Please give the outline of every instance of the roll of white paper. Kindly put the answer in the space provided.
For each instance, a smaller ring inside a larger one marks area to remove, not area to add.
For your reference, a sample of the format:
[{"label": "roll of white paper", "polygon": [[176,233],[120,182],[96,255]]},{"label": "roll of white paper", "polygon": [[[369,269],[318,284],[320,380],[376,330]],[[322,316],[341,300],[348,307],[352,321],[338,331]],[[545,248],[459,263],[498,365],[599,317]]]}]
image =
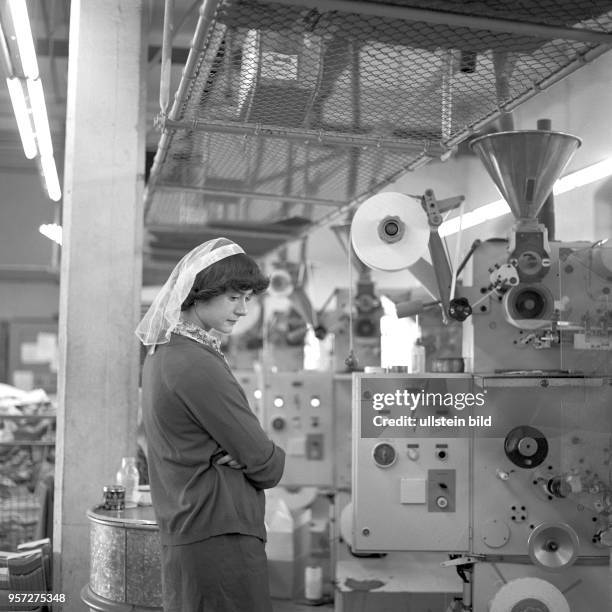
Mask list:
[{"label": "roll of white paper", "polygon": [[[408,267],[426,253],[430,235],[426,214],[419,202],[409,196],[395,192],[383,192],[370,197],[361,204],[353,217],[351,225],[351,241],[356,254],[363,263],[372,268],[385,271],[395,271]],[[398,232],[395,237],[386,238],[382,231],[385,221],[394,222]]]},{"label": "roll of white paper", "polygon": [[519,608],[522,603],[526,610],[530,607],[536,610],[538,605],[545,606],[549,610],[556,612],[570,612],[570,608],[566,598],[560,590],[548,581],[532,577],[526,577],[510,581],[501,587],[490,602],[489,607],[489,612],[509,612]]}]

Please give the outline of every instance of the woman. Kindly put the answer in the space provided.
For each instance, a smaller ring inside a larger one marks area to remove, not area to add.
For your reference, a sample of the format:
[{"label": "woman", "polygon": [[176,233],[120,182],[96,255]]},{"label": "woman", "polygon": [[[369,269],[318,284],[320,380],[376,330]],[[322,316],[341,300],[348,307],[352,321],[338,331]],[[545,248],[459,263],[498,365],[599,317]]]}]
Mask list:
[{"label": "woman", "polygon": [[266,289],[269,282],[252,259],[237,244],[221,237],[196,247],[178,263],[136,330],[141,341],[150,347],[143,369],[142,390],[143,419],[148,448],[148,464],[152,501],[161,536],[162,588],[165,612],[270,612],[264,522],[265,498],[264,489],[274,487],[283,474],[285,454],[266,435],[250,408],[243,390],[232,374],[211,329],[230,334],[240,317],[246,315],[249,300]]}]

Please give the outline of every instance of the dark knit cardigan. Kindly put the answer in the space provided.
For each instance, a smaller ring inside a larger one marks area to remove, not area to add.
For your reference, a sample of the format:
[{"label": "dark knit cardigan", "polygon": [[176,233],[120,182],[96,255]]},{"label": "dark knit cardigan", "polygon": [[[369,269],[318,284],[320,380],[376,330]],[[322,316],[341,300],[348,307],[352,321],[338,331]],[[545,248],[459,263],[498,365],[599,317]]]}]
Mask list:
[{"label": "dark knit cardigan", "polygon": [[[145,360],[142,382],[142,398],[143,420],[148,446],[148,463],[152,500],[163,544],[186,544],[222,534],[238,533],[266,539],[264,522],[265,502],[264,489],[274,487],[279,481],[284,470],[285,453],[269,439],[249,406],[245,393],[222,356],[212,348],[187,337],[172,333],[169,343],[158,346]],[[214,460],[221,452],[227,452],[245,468],[241,470],[217,465]]]}]

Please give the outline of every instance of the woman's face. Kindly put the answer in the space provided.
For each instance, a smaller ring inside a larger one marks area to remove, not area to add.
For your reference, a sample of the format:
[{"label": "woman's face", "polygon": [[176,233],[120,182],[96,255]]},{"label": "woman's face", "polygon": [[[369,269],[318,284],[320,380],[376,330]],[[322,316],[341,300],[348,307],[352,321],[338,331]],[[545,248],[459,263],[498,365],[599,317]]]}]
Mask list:
[{"label": "woman's face", "polygon": [[225,334],[231,334],[236,323],[239,319],[247,314],[248,310],[248,303],[252,297],[252,290],[244,291],[230,290],[225,293],[214,297],[206,301],[196,301],[194,304],[194,312],[205,330],[214,329]]}]

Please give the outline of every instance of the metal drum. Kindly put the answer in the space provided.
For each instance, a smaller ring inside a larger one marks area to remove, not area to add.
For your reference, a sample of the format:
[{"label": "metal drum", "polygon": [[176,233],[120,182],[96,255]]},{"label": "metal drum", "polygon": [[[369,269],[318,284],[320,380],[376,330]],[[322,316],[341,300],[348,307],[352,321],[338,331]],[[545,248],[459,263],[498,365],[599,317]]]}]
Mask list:
[{"label": "metal drum", "polygon": [[158,527],[151,506],[139,507],[122,510],[107,510],[102,506],[98,506],[87,512],[90,523],[90,582],[81,590],[81,598],[91,611],[102,612],[128,612],[162,610],[160,543]]}]

